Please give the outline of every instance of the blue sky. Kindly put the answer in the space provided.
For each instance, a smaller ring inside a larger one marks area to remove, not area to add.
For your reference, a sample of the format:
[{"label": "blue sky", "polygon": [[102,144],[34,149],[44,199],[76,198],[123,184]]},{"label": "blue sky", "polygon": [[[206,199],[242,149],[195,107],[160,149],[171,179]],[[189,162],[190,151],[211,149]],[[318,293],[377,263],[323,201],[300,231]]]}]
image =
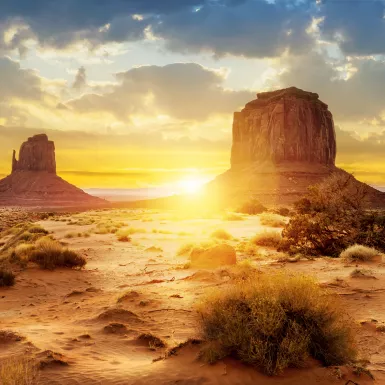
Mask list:
[{"label": "blue sky", "polygon": [[[334,115],[338,140],[338,163],[364,180],[385,185],[385,133],[384,129],[385,113],[385,3],[381,0],[274,0],[34,0],[1,0],[0,5],[0,129],[0,174],[7,174],[11,147],[18,147],[24,135],[45,131],[57,142],[58,171],[83,187],[136,187],[173,183],[180,178],[192,170],[204,179],[226,169],[229,163],[232,113],[254,97],[257,92],[293,85],[319,94]],[[110,178],[97,176],[90,173],[95,166]],[[171,172],[159,172],[157,153],[162,157],[162,168]],[[137,170],[135,175],[123,173],[133,169]],[[97,163],[90,159],[97,151]],[[114,176],[118,171],[123,174],[118,179]]]}]

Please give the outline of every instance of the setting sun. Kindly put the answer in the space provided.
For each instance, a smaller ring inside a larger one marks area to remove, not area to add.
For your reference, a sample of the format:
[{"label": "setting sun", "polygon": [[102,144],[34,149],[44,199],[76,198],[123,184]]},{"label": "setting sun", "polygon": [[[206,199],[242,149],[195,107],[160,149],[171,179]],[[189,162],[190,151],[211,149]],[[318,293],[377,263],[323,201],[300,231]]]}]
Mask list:
[{"label": "setting sun", "polygon": [[182,193],[189,194],[196,194],[202,191],[203,184],[204,186],[205,181],[201,179],[186,179],[188,180],[183,180],[179,182],[179,186]]}]

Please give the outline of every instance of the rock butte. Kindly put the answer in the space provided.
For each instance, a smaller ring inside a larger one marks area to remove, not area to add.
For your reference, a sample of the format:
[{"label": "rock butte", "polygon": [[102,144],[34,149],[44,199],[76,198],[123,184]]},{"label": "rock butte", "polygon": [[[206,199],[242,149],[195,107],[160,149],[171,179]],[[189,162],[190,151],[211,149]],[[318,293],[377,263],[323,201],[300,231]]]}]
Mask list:
[{"label": "rock butte", "polygon": [[13,150],[12,167],[12,173],[8,176],[0,181],[0,205],[9,206],[55,207],[86,206],[95,206],[106,205],[107,202],[101,199],[90,195],[56,175],[55,145],[53,141],[49,141],[47,135],[43,134],[39,134],[32,137],[22,144],[19,153],[19,160],[16,159],[16,152]]},{"label": "rock butte", "polygon": [[[233,128],[233,138],[231,154],[231,168],[208,185],[208,191],[228,201],[238,202],[253,197],[268,205],[291,204],[305,194],[309,186],[320,182],[331,173],[347,173],[335,166],[336,148],[336,141],[333,117],[326,104],[319,100],[318,94],[304,91],[295,87],[257,94],[257,99],[247,103],[243,111],[234,113]],[[369,186],[355,180],[352,187],[366,186],[368,199],[373,206],[385,206],[385,193],[380,192]]]}]

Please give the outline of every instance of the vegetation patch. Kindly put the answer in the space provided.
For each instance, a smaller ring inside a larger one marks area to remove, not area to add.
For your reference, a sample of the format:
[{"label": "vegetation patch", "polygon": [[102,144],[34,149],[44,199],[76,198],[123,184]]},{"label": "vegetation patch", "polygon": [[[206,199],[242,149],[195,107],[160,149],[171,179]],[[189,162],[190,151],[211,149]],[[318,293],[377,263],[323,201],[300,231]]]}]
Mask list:
[{"label": "vegetation patch", "polygon": [[37,384],[38,378],[38,368],[36,362],[28,358],[19,357],[6,360],[0,365],[0,385],[33,385]]},{"label": "vegetation patch", "polygon": [[338,257],[343,250],[352,245],[357,244],[375,248],[381,251],[385,252],[385,217],[384,213],[366,210],[368,203],[366,197],[368,191],[366,185],[356,185],[353,176],[347,173],[335,173],[321,183],[310,188],[307,196],[302,199],[295,204],[296,213],[292,217],[282,232],[283,240],[280,246],[280,250],[294,254],[300,252],[309,255],[322,255]]},{"label": "vegetation patch", "polygon": [[374,260],[381,255],[381,252],[373,248],[361,245],[356,244],[349,247],[345,250],[340,253],[340,258],[347,262],[370,262]]},{"label": "vegetation patch", "polygon": [[266,211],[266,207],[261,204],[262,203],[257,200],[253,198],[249,200],[240,205],[237,209],[236,212],[246,214],[252,215],[256,215]]},{"label": "vegetation patch", "polygon": [[35,249],[31,253],[29,260],[37,264],[44,269],[53,269],[57,267],[68,267],[66,268],[83,267],[86,263],[85,258],[74,251],[65,248],[58,242],[47,237],[45,237],[36,242]]},{"label": "vegetation patch", "polygon": [[251,273],[235,285],[231,285],[228,289],[212,293],[198,308],[203,336],[207,342],[201,353],[201,358],[207,362],[213,363],[227,356],[232,356],[247,364],[254,365],[268,375],[280,374],[286,367],[302,367],[309,356],[319,360],[325,365],[340,365],[354,361],[356,356],[353,323],[342,310],[337,298],[324,290],[311,278],[304,276],[294,276],[282,273],[260,274]]},{"label": "vegetation patch", "polygon": [[1,268],[0,269],[0,287],[6,287],[13,286],[15,283],[15,276],[13,272],[12,271]]},{"label": "vegetation patch", "polygon": [[273,231],[265,231],[257,234],[251,239],[251,243],[252,243],[259,246],[272,247],[277,247],[279,246],[282,239],[282,237],[280,233],[272,230]]},{"label": "vegetation patch", "polygon": [[283,227],[286,225],[286,221],[284,217],[278,214],[265,212],[260,215],[260,221],[262,225],[272,227]]},{"label": "vegetation patch", "polygon": [[229,240],[233,239],[233,236],[229,233],[223,229],[218,229],[211,233],[211,237],[214,238],[224,240]]}]

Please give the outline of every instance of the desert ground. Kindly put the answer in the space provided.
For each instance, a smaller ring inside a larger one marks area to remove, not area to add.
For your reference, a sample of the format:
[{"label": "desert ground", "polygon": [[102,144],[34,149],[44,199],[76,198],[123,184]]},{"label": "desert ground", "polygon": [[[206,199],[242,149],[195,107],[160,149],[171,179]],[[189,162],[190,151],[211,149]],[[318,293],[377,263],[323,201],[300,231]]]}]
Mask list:
[{"label": "desert ground", "polygon": [[[279,384],[285,385],[336,384],[385,384],[385,263],[380,259],[358,265],[331,258],[290,258],[272,248],[261,246],[249,248],[245,246],[256,233],[267,231],[280,233],[281,228],[262,225],[260,216],[242,214],[208,215],[204,218],[182,217],[172,211],[114,209],[89,211],[81,213],[55,215],[35,223],[48,231],[50,235],[84,257],[88,263],[81,269],[58,268],[54,270],[43,270],[32,264],[17,271],[15,286],[0,289],[0,361],[34,358],[40,362],[37,381],[38,385],[139,384]],[[196,306],[209,291],[230,285],[234,267],[195,268],[190,265],[187,244],[206,244],[227,243],[237,250],[237,266],[252,266],[262,271],[288,270],[294,274],[308,274],[314,276],[321,285],[339,296],[343,306],[356,323],[359,355],[365,369],[353,366],[325,367],[310,359],[304,368],[288,369],[278,376],[270,377],[229,357],[213,365],[203,363],[198,358],[201,337]],[[126,239],[118,240],[118,234],[124,232],[130,236]],[[365,272],[362,276],[350,274],[358,268]],[[4,245],[13,235],[8,233],[1,241]]]}]

